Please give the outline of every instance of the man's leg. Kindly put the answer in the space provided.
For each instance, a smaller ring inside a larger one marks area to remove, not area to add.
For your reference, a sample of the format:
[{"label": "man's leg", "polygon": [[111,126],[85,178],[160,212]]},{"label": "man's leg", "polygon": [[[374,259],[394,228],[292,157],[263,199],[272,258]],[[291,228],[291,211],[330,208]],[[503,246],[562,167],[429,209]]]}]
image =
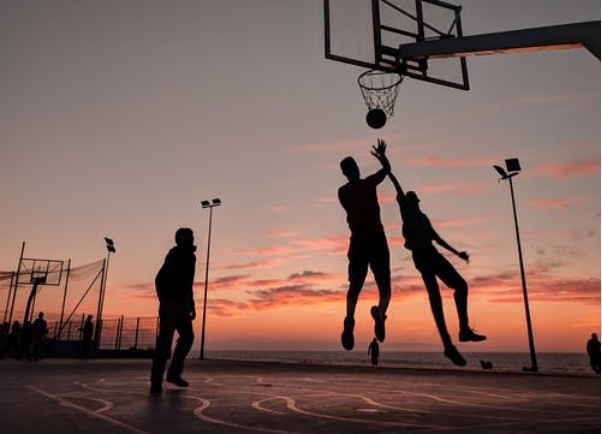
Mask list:
[{"label": "man's leg", "polygon": [[429,302],[434,319],[441,339],[444,347],[444,355],[450,359],[455,364],[459,366],[466,366],[466,361],[453,344],[447,329],[439,286],[436,279],[432,254],[426,253],[419,253],[413,252],[413,259],[417,270],[421,272],[422,278],[429,297]]},{"label": "man's leg", "polygon": [[446,348],[453,346],[453,343],[447,329],[439,286],[436,280],[436,276],[433,274],[422,274],[423,281],[428,294],[430,307],[441,339],[444,346]]},{"label": "man's leg", "polygon": [[458,316],[459,324],[459,339],[464,342],[469,341],[482,341],[486,339],[485,336],[474,333],[469,325],[467,302],[468,294],[468,286],[466,282],[449,261],[438,253],[437,266],[437,274],[446,285],[454,290],[454,299]]},{"label": "man's leg", "polygon": [[[187,382],[181,378],[183,372],[185,359],[191,348],[194,340],[194,335],[191,317],[185,317],[180,320],[176,327],[179,336],[176,345],[168,373],[167,372],[166,381],[173,383],[181,387],[189,386]],[[185,316],[189,316],[186,312]]]},{"label": "man's leg", "polygon": [[164,308],[160,310],[160,316],[159,333],[156,340],[155,349],[151,371],[151,391],[160,393],[166,364],[170,354],[175,327],[172,319],[166,309]]},{"label": "man's leg", "polygon": [[375,237],[371,246],[370,263],[370,267],[375,278],[379,293],[379,302],[378,306],[372,306],[371,311],[371,315],[374,319],[375,323],[374,331],[377,338],[382,343],[385,339],[385,326],[386,314],[391,298],[391,282],[390,259],[390,254],[386,238],[383,233],[382,237]]},{"label": "man's leg", "polygon": [[354,317],[359,296],[367,275],[368,267],[367,253],[364,244],[353,238],[352,237],[348,253],[349,263],[348,269],[349,283],[349,287],[346,297],[346,316],[344,320],[344,329],[341,338],[342,345],[347,350],[352,350],[354,346],[354,338],[353,333],[355,322]]}]

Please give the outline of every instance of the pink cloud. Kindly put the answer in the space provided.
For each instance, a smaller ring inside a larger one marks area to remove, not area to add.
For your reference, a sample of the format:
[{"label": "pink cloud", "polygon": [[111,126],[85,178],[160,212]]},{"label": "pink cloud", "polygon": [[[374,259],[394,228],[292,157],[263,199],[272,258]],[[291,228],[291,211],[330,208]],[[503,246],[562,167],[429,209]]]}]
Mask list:
[{"label": "pink cloud", "polygon": [[481,194],[485,191],[483,187],[474,184],[460,183],[453,184],[447,184],[431,185],[421,186],[416,190],[422,193],[449,194],[472,195],[476,195]]},{"label": "pink cloud", "polygon": [[428,157],[423,157],[405,160],[405,164],[412,165],[426,166],[449,167],[482,167],[491,166],[491,160],[459,160],[443,159],[438,157],[430,156],[426,156]]},{"label": "pink cloud", "polygon": [[590,201],[596,199],[591,196],[581,196],[579,197],[562,197],[543,199],[535,199],[528,202],[531,206],[542,210],[565,207],[569,205]]},{"label": "pink cloud", "polygon": [[463,226],[472,226],[478,224],[486,223],[489,220],[482,218],[462,218],[460,219],[437,220],[432,224],[436,227],[442,227]]},{"label": "pink cloud", "polygon": [[599,175],[601,165],[599,160],[590,159],[592,160],[581,160],[570,162],[563,164],[549,164],[535,171],[531,176],[545,176],[557,179],[564,179],[578,176]]},{"label": "pink cloud", "polygon": [[254,261],[246,263],[229,265],[227,266],[219,267],[222,269],[264,269],[276,267],[280,265],[284,262],[281,258],[273,258],[275,259],[270,259],[262,261]]},{"label": "pink cloud", "polygon": [[290,240],[292,244],[299,245],[312,250],[327,250],[334,254],[345,254],[347,250],[349,241],[348,238],[323,238],[321,239]]},{"label": "pink cloud", "polygon": [[287,255],[295,251],[292,248],[279,246],[275,246],[273,247],[256,249],[254,250],[238,250],[232,252],[240,255],[251,256],[280,256]]}]

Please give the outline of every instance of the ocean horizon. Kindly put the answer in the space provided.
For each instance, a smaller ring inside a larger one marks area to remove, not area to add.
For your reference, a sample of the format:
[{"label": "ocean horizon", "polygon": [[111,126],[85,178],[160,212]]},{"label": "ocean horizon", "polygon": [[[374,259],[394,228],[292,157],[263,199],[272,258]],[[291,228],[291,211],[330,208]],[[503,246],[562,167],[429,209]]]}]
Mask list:
[{"label": "ocean horizon", "polygon": [[[466,367],[457,367],[440,352],[430,351],[381,351],[378,366],[392,368],[448,369],[469,370],[482,370],[480,360],[491,362],[493,371],[504,372],[522,372],[531,365],[530,353],[518,352],[462,352],[468,363]],[[329,351],[325,350],[293,351],[280,350],[276,351],[264,350],[219,350],[205,351],[205,358],[210,359],[246,361],[353,366],[371,366],[371,359],[366,351]],[[536,360],[539,373],[562,374],[596,375],[589,364],[588,354],[582,353],[543,353],[536,353]],[[200,357],[199,351],[193,351],[189,357]]]}]

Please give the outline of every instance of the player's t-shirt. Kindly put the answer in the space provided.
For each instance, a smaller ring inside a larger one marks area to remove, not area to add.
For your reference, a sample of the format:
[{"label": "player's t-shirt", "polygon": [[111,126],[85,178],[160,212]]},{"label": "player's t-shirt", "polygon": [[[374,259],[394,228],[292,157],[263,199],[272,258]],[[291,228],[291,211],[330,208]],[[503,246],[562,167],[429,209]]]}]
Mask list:
[{"label": "player's t-shirt", "polygon": [[434,236],[434,231],[428,217],[417,207],[407,205],[404,197],[398,195],[397,199],[402,217],[403,222],[402,227],[402,233],[405,239],[405,246],[408,250],[415,251],[426,251],[436,249],[432,243]]},{"label": "player's t-shirt", "polygon": [[347,214],[347,222],[351,231],[352,235],[385,233],[380,216],[380,209],[377,196],[377,186],[380,182],[382,177],[375,174],[362,179],[351,181],[339,188],[338,195],[340,202]]}]

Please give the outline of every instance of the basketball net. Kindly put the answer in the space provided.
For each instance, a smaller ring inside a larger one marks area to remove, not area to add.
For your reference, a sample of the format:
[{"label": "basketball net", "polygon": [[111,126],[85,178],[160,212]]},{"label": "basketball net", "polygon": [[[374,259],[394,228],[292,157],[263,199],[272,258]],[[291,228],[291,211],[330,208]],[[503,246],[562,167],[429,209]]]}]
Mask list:
[{"label": "basketball net", "polygon": [[358,78],[358,84],[361,90],[365,102],[369,110],[380,109],[386,113],[387,117],[392,117],[394,113],[394,108],[400,85],[402,83],[404,76],[395,72],[386,72],[378,70],[369,70],[362,73]]}]

